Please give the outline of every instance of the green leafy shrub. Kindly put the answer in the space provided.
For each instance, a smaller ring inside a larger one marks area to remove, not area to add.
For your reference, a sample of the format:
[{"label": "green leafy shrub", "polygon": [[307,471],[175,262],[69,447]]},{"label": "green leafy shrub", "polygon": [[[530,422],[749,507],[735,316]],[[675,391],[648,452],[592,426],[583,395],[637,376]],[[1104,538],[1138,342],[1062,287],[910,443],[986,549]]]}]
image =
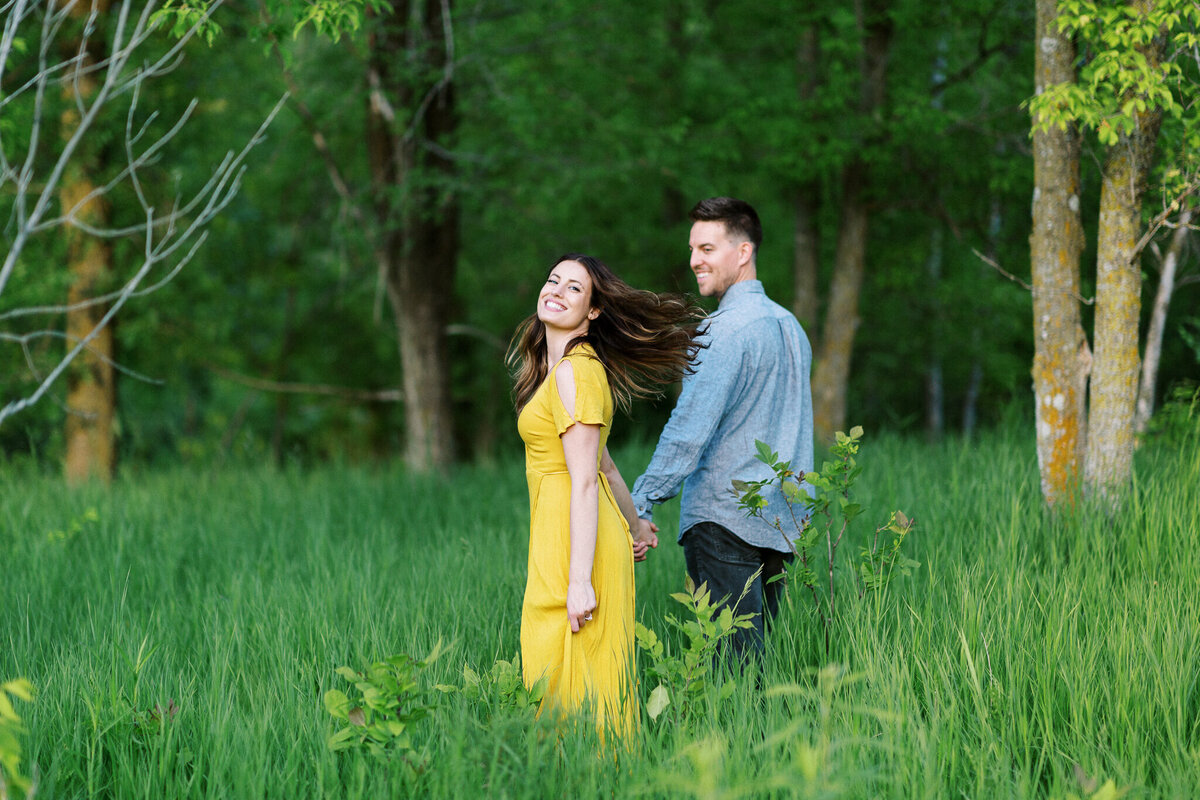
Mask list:
[{"label": "green leafy shrub", "polygon": [[[756,440],[757,458],[772,469],[774,477],[756,481],[733,480],[733,490],[748,515],[763,518],[769,501],[761,494],[766,487],[779,484],[794,535],[790,535],[778,516],[768,522],[781,532],[792,545],[797,560],[787,569],[789,577],[808,589],[824,629],[825,651],[829,655],[831,630],[837,611],[837,552],[853,522],[862,512],[862,506],[853,501],[852,489],[862,470],[856,459],[863,430],[857,425],[849,433],[837,432],[830,459],[816,472],[795,471],[764,443]],[[886,523],[876,529],[872,538],[861,546],[855,576],[859,599],[869,590],[881,590],[887,586],[895,574],[908,575],[919,563],[900,554],[902,544],[916,522],[900,511],[893,511]],[[817,491],[815,497],[806,489],[806,484]]]},{"label": "green leafy shrub", "polygon": [[494,715],[497,711],[504,710],[522,712],[536,710],[544,697],[548,684],[548,677],[541,678],[531,687],[525,687],[518,654],[512,661],[496,660],[490,671],[481,673],[465,663],[463,669],[463,686],[439,685],[434,687],[446,694],[459,693],[465,698],[482,706]]},{"label": "green leafy shrub", "polygon": [[419,673],[436,660],[443,650],[440,640],[427,657],[418,661],[405,654],[398,654],[372,664],[363,672],[344,666],[334,671],[351,683],[356,693],[353,698],[339,689],[331,689],[324,695],[324,705],[329,714],[344,724],[329,737],[328,745],[332,751],[361,748],[380,758],[398,757],[418,773],[423,769],[423,762],[415,748],[411,730],[413,725],[429,715],[433,707],[426,699],[427,694],[418,680]]},{"label": "green leafy shrub", "polygon": [[[659,680],[650,696],[645,708],[652,720],[656,720],[669,708],[671,721],[677,725],[689,717],[695,699],[705,692],[713,677],[714,659],[721,641],[735,633],[737,629],[753,628],[753,614],[734,615],[731,606],[721,606],[728,598],[712,603],[705,583],[689,591],[671,594],[672,598],[684,605],[694,618],[681,621],[671,615],[664,617],[667,623],[683,633],[688,641],[680,653],[673,654],[655,632],[640,623],[635,623],[636,643],[650,658],[649,675]],[[736,688],[735,682],[730,678],[721,685],[721,699],[727,698]],[[758,572],[748,580],[738,601],[745,597]]]}]

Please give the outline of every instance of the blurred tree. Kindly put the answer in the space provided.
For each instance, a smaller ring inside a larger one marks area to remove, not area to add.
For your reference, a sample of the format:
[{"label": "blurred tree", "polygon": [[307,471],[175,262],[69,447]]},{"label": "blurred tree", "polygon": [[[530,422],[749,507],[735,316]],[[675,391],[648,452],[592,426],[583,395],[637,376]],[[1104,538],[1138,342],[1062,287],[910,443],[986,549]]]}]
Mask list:
[{"label": "blurred tree", "polygon": [[[116,349],[111,326],[116,315],[130,299],[152,293],[170,282],[196,252],[207,226],[237,192],[243,160],[263,130],[239,153],[231,153],[197,186],[166,200],[143,177],[187,122],[194,107],[190,105],[173,125],[155,127],[155,112],[144,115],[138,103],[146,87],[175,68],[182,46],[199,28],[186,28],[173,48],[157,37],[156,4],[81,2],[64,4],[10,2],[0,44],[0,106],[7,120],[19,119],[22,129],[6,128],[0,143],[0,185],[4,186],[7,249],[0,272],[0,295],[4,295],[14,277],[21,281],[16,303],[0,315],[9,327],[0,338],[21,348],[30,379],[17,390],[20,396],[0,408],[0,422],[35,405],[64,373],[69,373],[66,474],[72,483],[91,477],[110,479],[115,461],[114,433]],[[35,347],[37,341],[65,336],[42,321],[66,315],[66,352],[59,355]],[[119,263],[113,258],[113,248],[130,239],[139,242]],[[63,272],[72,275],[66,304],[53,296],[64,284]],[[60,108],[57,147],[45,131]],[[110,212],[111,198],[118,195],[129,212],[121,217]],[[61,261],[52,255],[65,246],[65,271],[44,268]],[[61,105],[52,89],[61,85]]]},{"label": "blurred tree", "polygon": [[[96,181],[106,172],[104,144],[96,136],[81,140],[77,156],[65,165],[60,192],[60,206],[81,223],[79,228],[67,226],[68,267],[73,277],[68,296],[65,331],[68,343],[92,339],[89,347],[67,368],[67,398],[65,476],[69,484],[78,484],[93,478],[110,481],[117,465],[114,426],[116,395],[114,361],[114,323],[102,324],[105,304],[90,302],[102,291],[112,269],[110,243],[85,232],[85,228],[102,229],[110,225],[109,199],[97,191]],[[69,77],[63,82],[64,106],[61,119],[61,137],[69,142],[81,126],[81,110],[92,104],[100,87],[96,72],[98,49],[104,45],[92,32],[103,33],[109,26],[109,0],[96,0],[89,5],[80,1],[68,6],[67,35],[61,45],[63,59],[73,59]]]},{"label": "blurred tree", "polygon": [[367,76],[370,89],[366,147],[371,173],[371,205],[378,234],[373,248],[396,320],[403,375],[406,461],[412,469],[446,468],[454,458],[453,430],[447,338],[459,252],[460,205],[453,152],[458,121],[455,99],[455,37],[450,0],[396,0],[390,11],[375,13],[368,36]]},{"label": "blurred tree", "polygon": [[1160,254],[1159,278],[1146,335],[1146,341],[1137,398],[1136,413],[1134,427],[1137,434],[1145,433],[1154,408],[1155,391],[1168,310],[1177,282],[1180,260],[1184,258],[1191,228],[1194,207],[1189,198],[1182,208],[1165,254]]}]

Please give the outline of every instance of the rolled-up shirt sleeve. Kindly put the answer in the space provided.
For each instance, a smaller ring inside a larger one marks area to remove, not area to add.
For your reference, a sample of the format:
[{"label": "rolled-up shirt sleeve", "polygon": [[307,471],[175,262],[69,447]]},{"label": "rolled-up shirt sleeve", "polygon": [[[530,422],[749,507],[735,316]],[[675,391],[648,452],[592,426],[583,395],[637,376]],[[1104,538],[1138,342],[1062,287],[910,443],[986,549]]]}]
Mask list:
[{"label": "rolled-up shirt sleeve", "polygon": [[677,495],[686,479],[696,468],[719,427],[738,377],[738,367],[741,357],[737,344],[721,338],[716,340],[706,335],[703,340],[706,347],[701,353],[695,372],[683,379],[681,394],[661,435],[649,465],[635,483],[631,493],[638,515],[646,520],[651,518],[653,506]]}]

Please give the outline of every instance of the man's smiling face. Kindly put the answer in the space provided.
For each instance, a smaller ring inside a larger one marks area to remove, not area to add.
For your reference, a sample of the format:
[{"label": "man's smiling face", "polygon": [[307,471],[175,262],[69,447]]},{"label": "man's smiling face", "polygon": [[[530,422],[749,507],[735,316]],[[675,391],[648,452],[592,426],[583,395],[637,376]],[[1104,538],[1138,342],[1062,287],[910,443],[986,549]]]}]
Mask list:
[{"label": "man's smiling face", "polygon": [[732,285],[750,277],[749,269],[752,263],[753,245],[748,241],[731,239],[722,221],[698,221],[693,224],[689,238],[690,266],[697,278],[699,293],[703,296],[714,296],[720,299]]}]

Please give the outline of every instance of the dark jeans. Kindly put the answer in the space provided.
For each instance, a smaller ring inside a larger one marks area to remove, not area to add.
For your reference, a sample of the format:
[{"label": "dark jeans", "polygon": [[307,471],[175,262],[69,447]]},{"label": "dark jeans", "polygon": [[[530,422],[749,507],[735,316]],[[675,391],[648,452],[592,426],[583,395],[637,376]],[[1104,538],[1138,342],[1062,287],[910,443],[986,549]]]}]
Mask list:
[{"label": "dark jeans", "polygon": [[[765,648],[765,627],[776,614],[784,588],[784,580],[769,582],[772,577],[783,572],[786,564],[794,558],[792,554],[750,545],[722,526],[711,522],[701,522],[688,529],[682,538],[688,572],[696,586],[706,582],[713,604],[727,596],[726,606],[732,606],[735,614],[754,613],[753,629],[739,629],[727,640],[729,649],[740,664],[750,657],[761,658]],[[761,573],[750,585],[745,597],[738,601],[750,577],[761,568]]]}]

